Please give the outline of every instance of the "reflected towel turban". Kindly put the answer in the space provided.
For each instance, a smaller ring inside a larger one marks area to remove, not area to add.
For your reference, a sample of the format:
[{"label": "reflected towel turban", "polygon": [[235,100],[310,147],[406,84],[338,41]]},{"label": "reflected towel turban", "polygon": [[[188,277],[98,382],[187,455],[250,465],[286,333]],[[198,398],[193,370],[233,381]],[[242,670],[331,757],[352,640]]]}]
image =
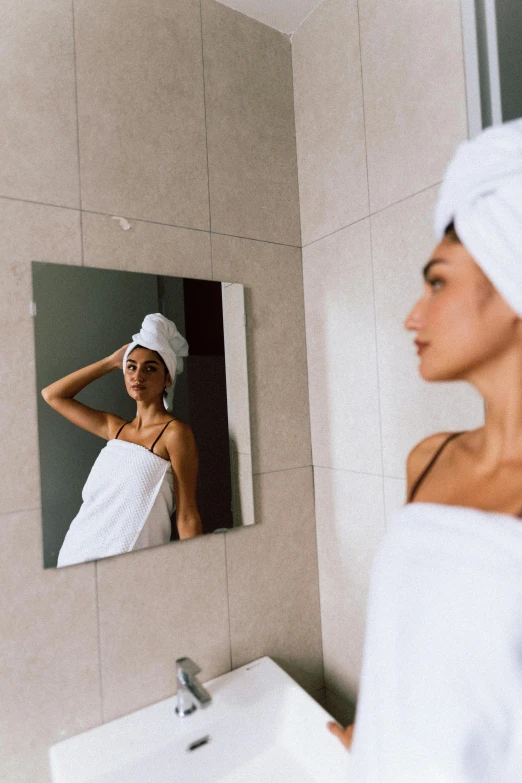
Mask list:
[{"label": "reflected towel turban", "polygon": [[440,189],[436,206],[434,224],[437,241],[441,241],[448,225],[453,221],[456,232],[465,247],[485,274],[515,312],[522,317],[522,118],[486,129],[473,139],[459,145],[447,169]]},{"label": "reflected towel turban", "polygon": [[127,359],[132,350],[138,345],[155,351],[161,356],[166,365],[172,381],[172,386],[168,389],[166,407],[170,406],[172,399],[176,378],[183,370],[183,357],[188,356],[188,344],[184,337],[180,334],[173,322],[159,313],[145,315],[140,332],[132,336],[132,341],[127,348],[123,358],[123,371],[125,368]]}]

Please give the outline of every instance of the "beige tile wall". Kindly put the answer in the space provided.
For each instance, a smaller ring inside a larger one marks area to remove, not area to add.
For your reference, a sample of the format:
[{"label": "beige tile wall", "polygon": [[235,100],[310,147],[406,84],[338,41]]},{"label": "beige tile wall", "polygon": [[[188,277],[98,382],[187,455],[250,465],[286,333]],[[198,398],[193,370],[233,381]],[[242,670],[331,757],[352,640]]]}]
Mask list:
[{"label": "beige tile wall", "polygon": [[470,387],[451,384],[426,385],[418,376],[412,334],[405,331],[402,323],[422,290],[420,270],[433,246],[432,214],[437,188],[454,147],[466,136],[466,112],[459,0],[446,0],[429,4],[421,0],[325,0],[292,37],[307,344],[326,695],[327,708],[342,721],[351,721],[359,681],[370,564],[389,517],[404,501],[406,456],[415,443],[433,431],[478,427],[483,417],[482,402]]},{"label": "beige tile wall", "polygon": [[[44,6],[35,0],[7,0],[2,21],[7,45],[0,50],[2,79],[0,133],[7,140],[0,175],[0,261],[3,301],[0,318],[0,365],[2,369],[0,433],[1,637],[0,780],[15,783],[48,783],[47,748],[52,743],[174,693],[174,658],[188,654],[202,665],[205,679],[260,655],[271,655],[319,699],[324,696],[307,378],[291,52],[289,38],[209,0],[171,0],[49,0]],[[33,330],[29,308],[31,297],[30,260],[239,281],[246,286],[256,514],[259,526],[60,570],[43,570],[40,526]],[[126,217],[132,226],[125,232],[114,216]]]}]

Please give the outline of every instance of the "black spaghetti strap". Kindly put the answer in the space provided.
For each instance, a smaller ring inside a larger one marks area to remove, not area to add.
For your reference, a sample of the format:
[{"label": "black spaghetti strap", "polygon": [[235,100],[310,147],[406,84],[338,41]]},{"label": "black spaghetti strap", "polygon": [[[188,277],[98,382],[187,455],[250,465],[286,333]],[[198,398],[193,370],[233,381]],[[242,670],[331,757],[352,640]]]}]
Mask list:
[{"label": "black spaghetti strap", "polygon": [[153,453],[155,453],[153,451],[154,447],[166,429],[169,425],[175,419],[171,419],[165,426],[161,431],[152,445],[149,450]]},{"label": "black spaghetti strap", "polygon": [[127,420],[119,429],[115,437],[115,439],[117,439],[122,430],[129,422]]},{"label": "black spaghetti strap", "polygon": [[416,481],[411,491],[410,496],[408,502],[412,502],[413,498],[417,491],[422,481],[425,477],[435,462],[441,452],[446,445],[451,440],[464,432],[465,431],[453,433],[445,440],[437,450],[426,467]]}]

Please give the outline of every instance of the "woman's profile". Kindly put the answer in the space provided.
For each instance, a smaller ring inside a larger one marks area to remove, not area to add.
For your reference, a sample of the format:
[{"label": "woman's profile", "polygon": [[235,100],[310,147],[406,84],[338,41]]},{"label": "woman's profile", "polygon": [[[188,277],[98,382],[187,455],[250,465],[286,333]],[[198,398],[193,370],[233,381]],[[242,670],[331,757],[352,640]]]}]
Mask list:
[{"label": "woman's profile", "polygon": [[[82,491],[83,502],[77,515],[71,522],[58,556],[58,567],[74,564],[167,543],[171,536],[171,515],[176,509],[176,522],[180,540],[202,534],[202,526],[196,502],[198,463],[197,447],[190,426],[170,415],[168,406],[177,374],[183,370],[183,357],[188,355],[188,344],[170,320],[157,313],[145,316],[140,332],[134,335],[131,343],[122,347],[109,356],[69,374],[46,387],[41,393],[48,404],[74,424],[106,440],[106,444],[96,459]],[[73,398],[86,386],[109,372],[123,369],[126,391],[138,406],[135,418],[130,422],[115,414],[91,408]]]},{"label": "woman's profile", "polygon": [[355,724],[344,729],[332,723],[329,727],[352,751],[355,779],[371,783],[445,783],[514,782],[522,778],[522,119],[486,129],[474,139],[459,146],[444,176],[435,213],[436,247],[423,270],[424,290],[405,321],[405,328],[415,333],[420,376],[427,381],[467,381],[477,389],[485,403],[485,424],[475,430],[435,433],[413,447],[407,459],[407,503],[392,516],[372,567],[359,698]]}]

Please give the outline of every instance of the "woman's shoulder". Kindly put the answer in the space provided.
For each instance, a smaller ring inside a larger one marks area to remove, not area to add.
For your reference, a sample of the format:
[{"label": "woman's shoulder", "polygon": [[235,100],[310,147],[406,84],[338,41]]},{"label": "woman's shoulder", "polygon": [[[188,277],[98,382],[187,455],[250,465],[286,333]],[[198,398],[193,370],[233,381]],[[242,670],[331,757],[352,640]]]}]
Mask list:
[{"label": "woman's shoulder", "polygon": [[167,442],[170,441],[183,441],[189,438],[193,437],[192,430],[188,423],[180,419],[173,417],[165,428],[164,436]]},{"label": "woman's shoulder", "polygon": [[433,434],[423,439],[412,448],[407,458],[406,469],[407,474],[408,490],[420,473],[426,466],[437,450],[452,433],[450,430]]},{"label": "woman's shoulder", "polygon": [[172,419],[165,431],[165,447],[173,465],[178,463],[180,459],[184,464],[188,464],[192,461],[197,461],[197,448],[192,429],[189,424],[179,419]]},{"label": "woman's shoulder", "polygon": [[106,413],[107,421],[107,440],[111,440],[115,438],[118,433],[123,427],[125,425],[129,423],[129,420],[123,418],[115,414],[110,413]]}]

